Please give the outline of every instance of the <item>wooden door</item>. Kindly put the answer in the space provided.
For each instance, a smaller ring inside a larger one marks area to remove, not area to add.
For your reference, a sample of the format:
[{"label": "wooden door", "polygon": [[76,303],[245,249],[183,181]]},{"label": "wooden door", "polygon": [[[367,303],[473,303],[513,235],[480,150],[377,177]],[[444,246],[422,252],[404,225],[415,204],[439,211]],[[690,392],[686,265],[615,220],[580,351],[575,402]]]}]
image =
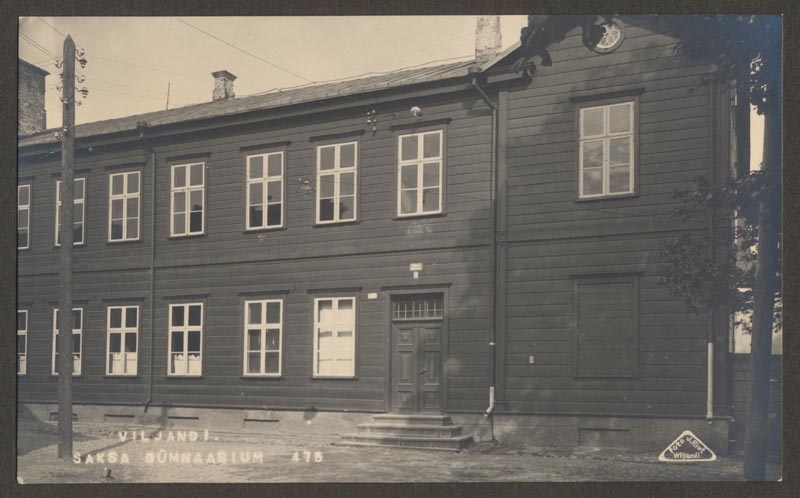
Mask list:
[{"label": "wooden door", "polygon": [[442,375],[441,354],[442,321],[418,322],[397,321],[392,324],[393,354],[393,410],[399,413],[442,413],[442,394],[441,379]]}]

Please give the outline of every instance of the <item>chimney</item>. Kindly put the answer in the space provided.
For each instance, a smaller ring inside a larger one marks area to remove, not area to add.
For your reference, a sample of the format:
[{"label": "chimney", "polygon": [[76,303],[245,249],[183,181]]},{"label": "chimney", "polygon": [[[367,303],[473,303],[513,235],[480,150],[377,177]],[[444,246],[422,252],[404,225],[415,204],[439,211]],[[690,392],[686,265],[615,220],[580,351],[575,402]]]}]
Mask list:
[{"label": "chimney", "polygon": [[226,70],[222,70],[220,71],[212,72],[212,76],[215,78],[212,100],[224,100],[235,97],[233,87],[233,83],[236,78],[236,76]]},{"label": "chimney", "polygon": [[46,130],[45,92],[45,77],[50,73],[22,59],[18,59],[18,136],[30,135]]},{"label": "chimney", "polygon": [[502,40],[500,28],[500,20],[499,16],[478,16],[475,37],[475,57],[477,61],[482,63],[496,55],[502,51]]}]

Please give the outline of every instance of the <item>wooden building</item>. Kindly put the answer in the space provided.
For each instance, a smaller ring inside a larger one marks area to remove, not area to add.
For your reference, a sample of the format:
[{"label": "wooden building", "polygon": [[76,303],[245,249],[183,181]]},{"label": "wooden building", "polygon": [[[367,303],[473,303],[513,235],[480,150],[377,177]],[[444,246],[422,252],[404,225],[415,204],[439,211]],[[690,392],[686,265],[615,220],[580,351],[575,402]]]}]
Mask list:
[{"label": "wooden building", "polygon": [[[586,48],[580,26],[547,48],[553,65],[538,64],[531,76],[519,70],[520,46],[476,60],[246,97],[233,97],[233,74],[216,72],[215,99],[208,103],[77,126],[75,258],[76,340],[74,395],[77,420],[212,424],[350,433],[349,442],[424,445],[427,437],[404,438],[403,422],[414,421],[459,447],[471,436],[544,445],[599,445],[662,449],[687,428],[716,450],[726,452],[731,411],[727,313],[686,315],[682,303],[657,284],[658,249],[664,238],[709,227],[669,219],[673,190],[690,186],[697,175],[724,178],[730,171],[730,92],[699,81],[712,64],[676,54],[668,28],[651,16],[615,19],[596,48]],[[19,408],[46,418],[56,403],[54,316],[58,306],[57,193],[61,146],[49,130],[19,138],[19,325]]]}]

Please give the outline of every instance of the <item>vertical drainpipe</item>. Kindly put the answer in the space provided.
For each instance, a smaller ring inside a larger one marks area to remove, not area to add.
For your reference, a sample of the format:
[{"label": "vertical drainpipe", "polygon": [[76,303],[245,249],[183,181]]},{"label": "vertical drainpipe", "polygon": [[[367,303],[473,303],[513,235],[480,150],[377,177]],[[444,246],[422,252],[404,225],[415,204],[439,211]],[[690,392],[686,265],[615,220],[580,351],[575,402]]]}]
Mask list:
[{"label": "vertical drainpipe", "polygon": [[[495,407],[496,359],[496,286],[497,279],[496,259],[496,235],[497,163],[497,150],[498,108],[496,104],[492,102],[484,91],[479,85],[477,76],[480,72],[479,68],[474,66],[469,68],[469,73],[472,78],[471,85],[478,93],[482,99],[491,110],[491,168],[490,191],[490,232],[491,236],[490,259],[490,306],[489,310],[490,336],[490,371],[489,404],[484,413],[484,417],[491,417]],[[490,421],[491,438],[494,442],[493,417]]]},{"label": "vertical drainpipe", "polygon": [[[709,307],[707,338],[707,390],[706,419],[709,424],[713,423],[714,413],[714,334],[716,322],[715,315],[717,310],[715,306]],[[710,141],[709,180],[713,189],[717,186],[716,164],[717,160],[717,139],[716,132],[717,108],[716,104],[717,94],[717,84],[714,79],[709,88],[709,109],[710,113],[709,126]],[[712,261],[717,260],[716,227],[716,210],[710,210],[708,220],[709,239],[711,243],[711,253]]]},{"label": "vertical drainpipe", "polygon": [[155,316],[154,303],[154,272],[155,248],[156,242],[155,238],[156,200],[156,151],[145,135],[145,131],[149,126],[147,122],[142,121],[137,123],[137,127],[140,140],[150,153],[151,187],[151,246],[149,262],[149,305],[150,309],[149,332],[148,376],[147,397],[143,404],[145,413],[152,401],[153,381],[153,345]]}]

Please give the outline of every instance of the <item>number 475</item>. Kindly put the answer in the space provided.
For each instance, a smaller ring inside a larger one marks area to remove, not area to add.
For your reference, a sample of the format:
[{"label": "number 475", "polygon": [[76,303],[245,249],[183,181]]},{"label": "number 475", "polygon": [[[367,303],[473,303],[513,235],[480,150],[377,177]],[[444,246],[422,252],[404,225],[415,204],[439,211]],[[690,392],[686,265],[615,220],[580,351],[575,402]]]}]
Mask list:
[{"label": "number 475", "polygon": [[[312,453],[313,455],[313,460],[316,464],[322,462],[322,451],[314,451],[313,453],[310,451],[302,451],[302,458],[306,463],[310,463],[312,460]],[[295,451],[292,457],[292,462],[297,463],[301,461],[301,452]]]}]

